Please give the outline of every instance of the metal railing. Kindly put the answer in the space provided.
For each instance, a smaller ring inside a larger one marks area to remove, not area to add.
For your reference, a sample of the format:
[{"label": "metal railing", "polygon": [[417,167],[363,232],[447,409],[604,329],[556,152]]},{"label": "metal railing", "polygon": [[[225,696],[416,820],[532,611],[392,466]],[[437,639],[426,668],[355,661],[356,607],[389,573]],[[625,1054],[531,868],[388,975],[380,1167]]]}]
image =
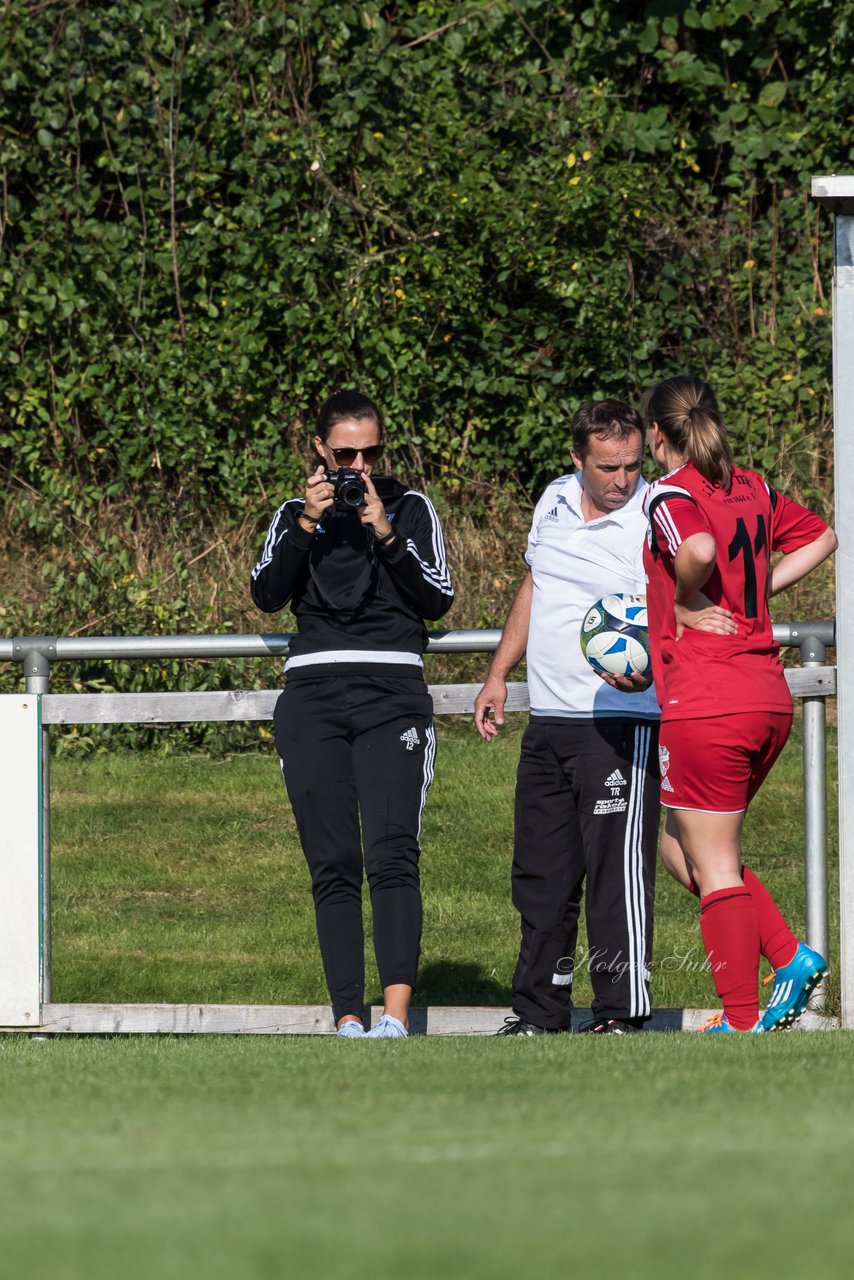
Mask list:
[{"label": "metal railing", "polygon": [[[57,662],[85,660],[130,660],[160,658],[286,657],[291,636],[283,634],[126,637],[20,637],[0,640],[0,660],[22,664],[27,693],[41,695],[41,832],[42,902],[41,999],[47,1005],[51,1000],[50,788],[50,725],[112,723],[162,724],[199,721],[249,721],[270,719],[280,690],[209,692],[50,694],[50,667]],[[827,651],[835,641],[833,621],[774,624],[774,637],[781,646],[800,648],[801,667],[787,669],[787,680],[793,695],[803,701],[803,737],[806,939],[822,954],[828,954],[828,925],[825,698],[836,693],[835,668],[826,665]],[[493,652],[500,638],[500,630],[432,631],[427,652],[448,654]],[[480,684],[431,685],[435,708],[438,714],[469,714]],[[507,710],[528,710],[527,686],[522,682],[510,683]]]}]

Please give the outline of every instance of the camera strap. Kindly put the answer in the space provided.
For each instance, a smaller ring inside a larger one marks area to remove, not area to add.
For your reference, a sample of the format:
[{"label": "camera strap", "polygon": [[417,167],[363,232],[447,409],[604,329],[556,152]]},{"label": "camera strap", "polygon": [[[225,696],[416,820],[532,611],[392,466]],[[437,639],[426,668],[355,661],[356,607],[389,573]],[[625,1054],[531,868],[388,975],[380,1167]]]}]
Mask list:
[{"label": "camera strap", "polygon": [[323,604],[335,612],[356,613],[362,605],[377,577],[378,565],[371,538],[354,513],[335,511],[333,518],[324,520],[325,538],[315,544],[317,549],[310,559],[310,577]]}]

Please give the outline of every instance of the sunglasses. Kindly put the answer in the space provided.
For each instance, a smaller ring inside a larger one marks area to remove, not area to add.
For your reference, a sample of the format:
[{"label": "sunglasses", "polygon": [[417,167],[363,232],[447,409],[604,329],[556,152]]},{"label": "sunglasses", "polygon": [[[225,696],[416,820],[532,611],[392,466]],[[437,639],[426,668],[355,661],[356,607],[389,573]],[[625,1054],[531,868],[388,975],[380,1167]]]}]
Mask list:
[{"label": "sunglasses", "polygon": [[371,465],[378,461],[383,455],[384,447],[381,443],[360,449],[355,449],[350,447],[334,448],[327,446],[335,459],[336,464],[350,467],[355,461],[357,456],[361,453],[364,463]]}]

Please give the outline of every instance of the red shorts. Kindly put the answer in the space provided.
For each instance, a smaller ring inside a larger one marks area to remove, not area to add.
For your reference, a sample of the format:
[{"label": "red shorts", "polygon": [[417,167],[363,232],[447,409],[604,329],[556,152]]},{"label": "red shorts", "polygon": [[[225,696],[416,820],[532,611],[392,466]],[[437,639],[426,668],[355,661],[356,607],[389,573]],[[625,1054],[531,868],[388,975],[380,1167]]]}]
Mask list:
[{"label": "red shorts", "polygon": [[661,781],[661,802],[664,807],[721,813],[745,811],[787,742],[792,722],[792,712],[753,711],[705,719],[672,720],[661,724],[659,746]]}]

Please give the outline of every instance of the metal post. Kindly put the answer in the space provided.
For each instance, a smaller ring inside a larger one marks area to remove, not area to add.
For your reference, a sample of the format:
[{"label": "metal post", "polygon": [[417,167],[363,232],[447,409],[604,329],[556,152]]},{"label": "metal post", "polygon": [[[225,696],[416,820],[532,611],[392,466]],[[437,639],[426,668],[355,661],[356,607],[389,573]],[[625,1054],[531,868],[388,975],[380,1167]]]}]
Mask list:
[{"label": "metal post", "polygon": [[[51,900],[50,819],[50,747],[49,726],[44,724],[41,731],[41,848],[40,852],[41,872],[41,1004],[50,1003],[52,998]],[[49,637],[39,637],[34,641],[27,638],[18,638],[13,643],[13,657],[23,662],[26,692],[38,695],[49,693],[50,661],[56,657],[56,639]]]},{"label": "metal post", "polygon": [[[806,941],[826,958],[829,953],[826,786],[827,782],[826,745],[826,697],[802,695],[803,715],[803,775]],[[805,669],[825,666],[828,648],[835,645],[835,623],[829,621],[773,624],[774,638],[779,644],[799,647],[801,664]],[[810,1003],[817,1006],[823,1003],[824,984],[819,984]]]},{"label": "metal post", "polygon": [[833,376],[835,484],[835,524],[840,543],[836,566],[837,678],[839,807],[840,941],[841,1026],[854,1029],[854,552],[854,503],[850,497],[854,488],[854,176],[831,175],[812,179],[812,196],[834,214],[833,341]]},{"label": "metal post", "polygon": [[[825,699],[821,697],[803,697],[804,824],[806,919],[806,940],[808,945],[827,958],[829,951],[827,848]],[[802,665],[807,668],[825,665],[827,648],[816,636],[808,635],[802,643],[801,651]],[[823,984],[815,991],[811,1004],[820,1005],[823,1001]]]}]

